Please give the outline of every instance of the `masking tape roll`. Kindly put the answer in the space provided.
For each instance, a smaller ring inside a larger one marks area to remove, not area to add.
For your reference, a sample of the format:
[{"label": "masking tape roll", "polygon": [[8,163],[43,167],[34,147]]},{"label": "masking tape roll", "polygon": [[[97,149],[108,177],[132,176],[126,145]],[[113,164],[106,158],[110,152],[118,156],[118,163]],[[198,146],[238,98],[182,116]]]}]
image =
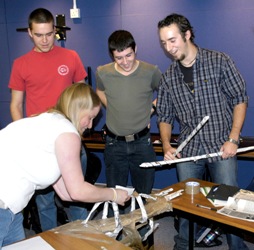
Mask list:
[{"label": "masking tape roll", "polygon": [[197,182],[186,182],[185,185],[185,192],[188,194],[198,194],[200,191],[200,184]]}]

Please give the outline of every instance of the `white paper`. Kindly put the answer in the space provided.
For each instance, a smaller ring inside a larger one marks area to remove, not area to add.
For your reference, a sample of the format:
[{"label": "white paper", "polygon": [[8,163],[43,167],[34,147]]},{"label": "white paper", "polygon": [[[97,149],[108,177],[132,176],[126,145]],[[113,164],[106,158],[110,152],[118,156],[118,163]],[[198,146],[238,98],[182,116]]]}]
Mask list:
[{"label": "white paper", "polygon": [[253,222],[254,220],[254,192],[242,189],[232,197],[229,197],[226,206],[216,212],[231,217],[249,221]]},{"label": "white paper", "polygon": [[130,188],[117,185],[114,187],[117,189],[121,189],[127,191],[129,196],[132,195],[135,189],[134,188]]},{"label": "white paper", "polygon": [[44,250],[55,250],[54,248],[39,236],[35,236],[37,237],[32,238],[19,242],[13,244],[8,246],[2,247],[2,250],[25,250],[29,249]]}]

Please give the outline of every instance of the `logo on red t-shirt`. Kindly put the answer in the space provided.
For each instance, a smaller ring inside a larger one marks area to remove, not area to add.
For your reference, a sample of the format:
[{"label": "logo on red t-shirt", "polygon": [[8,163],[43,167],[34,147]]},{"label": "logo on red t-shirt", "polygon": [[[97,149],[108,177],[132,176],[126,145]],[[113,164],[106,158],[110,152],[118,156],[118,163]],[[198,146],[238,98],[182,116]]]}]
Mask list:
[{"label": "logo on red t-shirt", "polygon": [[69,71],[69,70],[68,66],[64,65],[62,65],[58,67],[58,73],[61,75],[67,75]]}]

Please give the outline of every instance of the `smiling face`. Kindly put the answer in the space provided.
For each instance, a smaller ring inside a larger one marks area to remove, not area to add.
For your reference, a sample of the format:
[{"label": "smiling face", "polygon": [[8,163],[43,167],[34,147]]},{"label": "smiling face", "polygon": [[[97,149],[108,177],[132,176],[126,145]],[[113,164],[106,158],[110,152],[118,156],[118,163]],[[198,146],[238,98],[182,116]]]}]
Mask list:
[{"label": "smiling face", "polygon": [[29,35],[33,41],[35,46],[34,50],[38,52],[48,52],[53,48],[55,39],[55,29],[53,23],[32,23],[32,29],[28,29]]},{"label": "smiling face", "polygon": [[81,134],[87,129],[91,129],[92,127],[94,118],[97,116],[100,110],[100,106],[98,106],[93,108],[91,109],[93,110],[86,110],[81,112],[80,115],[79,129]]},{"label": "smiling face", "polygon": [[160,29],[159,32],[161,43],[166,51],[176,60],[182,61],[188,56],[189,52],[189,45],[191,44],[190,39],[190,31],[186,31],[185,36],[186,37],[183,37],[179,30],[178,26],[175,24],[171,24]]},{"label": "smiling face", "polygon": [[116,50],[113,51],[113,57],[117,66],[117,70],[121,73],[126,75],[132,73],[136,68],[136,54],[134,50],[130,47],[128,47],[128,48],[120,52]]}]

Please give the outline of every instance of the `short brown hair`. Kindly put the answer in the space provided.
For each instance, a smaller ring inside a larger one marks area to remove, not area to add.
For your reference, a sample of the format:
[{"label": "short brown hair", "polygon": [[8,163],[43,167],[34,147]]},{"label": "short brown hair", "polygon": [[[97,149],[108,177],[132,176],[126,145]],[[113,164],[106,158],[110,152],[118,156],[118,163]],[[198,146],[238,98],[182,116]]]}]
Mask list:
[{"label": "short brown hair", "polygon": [[54,28],[54,18],[51,12],[46,9],[42,8],[37,8],[39,9],[36,9],[29,15],[28,22],[29,29],[32,30],[32,24],[35,23],[52,23],[52,24]]}]

